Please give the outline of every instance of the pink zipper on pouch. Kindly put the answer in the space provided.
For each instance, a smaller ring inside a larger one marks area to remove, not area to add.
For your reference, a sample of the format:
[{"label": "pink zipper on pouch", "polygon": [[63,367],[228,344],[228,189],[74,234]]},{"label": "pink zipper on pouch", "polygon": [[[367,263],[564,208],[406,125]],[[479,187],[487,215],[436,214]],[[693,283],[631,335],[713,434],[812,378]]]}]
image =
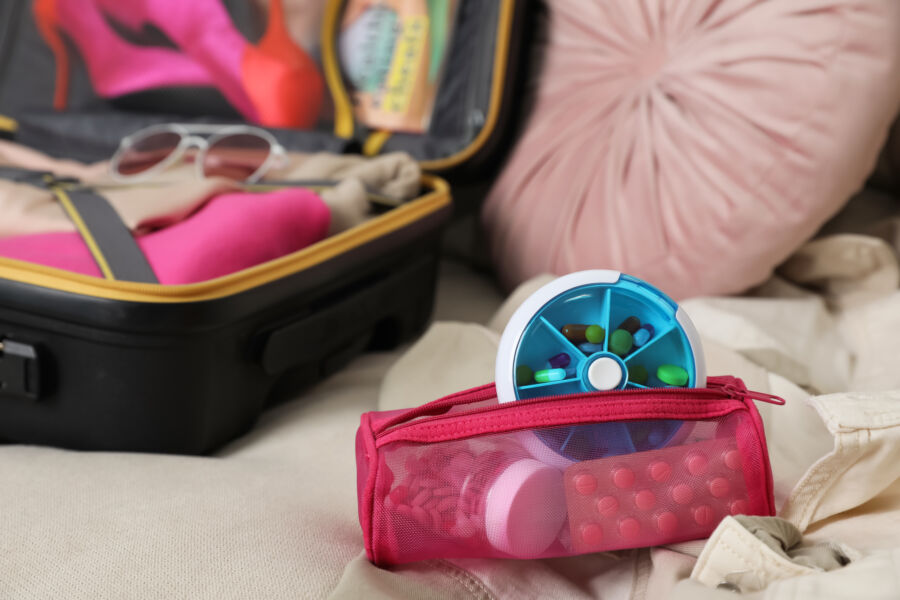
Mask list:
[{"label": "pink zipper on pouch", "polygon": [[433,558],[468,557],[540,558],[663,544],[707,537],[723,517],[733,514],[774,515],[772,479],[762,422],[753,401],[785,403],[778,397],[747,390],[742,381],[732,377],[712,377],[705,388],[661,388],[575,394],[498,404],[493,384],[461,392],[409,410],[364,413],[357,436],[359,517],[369,558],[377,564],[395,564]]}]

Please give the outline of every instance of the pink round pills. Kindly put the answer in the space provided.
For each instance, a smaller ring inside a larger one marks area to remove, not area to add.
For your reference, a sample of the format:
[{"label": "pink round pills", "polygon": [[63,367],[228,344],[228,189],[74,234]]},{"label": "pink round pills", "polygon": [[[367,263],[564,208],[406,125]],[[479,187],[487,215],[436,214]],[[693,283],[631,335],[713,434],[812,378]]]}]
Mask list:
[{"label": "pink round pills", "polygon": [[391,491],[389,495],[392,501],[396,504],[402,504],[406,499],[408,495],[408,487],[401,485],[399,485]]},{"label": "pink round pills", "polygon": [[600,514],[607,516],[611,516],[617,513],[619,508],[619,502],[614,496],[606,496],[597,501],[597,508]]},{"label": "pink round pills", "polygon": [[431,498],[431,491],[428,489],[422,489],[412,500],[410,503],[413,506],[419,506],[424,504],[427,500]]},{"label": "pink round pills", "polygon": [[741,466],[741,459],[740,452],[736,450],[730,450],[726,452],[724,458],[724,462],[728,468],[734,470],[738,470]]},{"label": "pink round pills", "polygon": [[411,512],[413,518],[421,524],[425,526],[430,526],[434,524],[431,521],[431,517],[427,511],[423,507],[419,506],[413,506]]},{"label": "pink round pills", "polygon": [[629,488],[634,484],[635,478],[634,472],[630,469],[623,467],[621,467],[614,470],[612,474],[612,478],[615,486],[621,489],[625,489]]},{"label": "pink round pills", "polygon": [[648,490],[640,490],[635,496],[635,505],[642,510],[647,510],[653,507],[656,502],[656,498],[652,491]]},{"label": "pink round pills", "polygon": [[694,521],[696,521],[698,525],[708,525],[713,519],[713,510],[708,504],[702,504],[694,509]]},{"label": "pink round pills", "polygon": [[706,525],[711,522],[714,516],[713,509],[707,505],[702,505],[694,508],[693,514],[695,522],[699,525]]},{"label": "pink round pills", "polygon": [[661,482],[667,481],[671,474],[671,467],[667,462],[661,461],[655,461],[649,465],[649,470],[650,476],[654,481]]},{"label": "pink round pills", "polygon": [[672,488],[671,494],[673,499],[681,505],[690,503],[693,498],[693,492],[689,485],[683,484],[679,484]]},{"label": "pink round pills", "polygon": [[721,498],[727,495],[730,491],[730,484],[729,480],[723,477],[716,477],[710,481],[709,486],[710,493],[717,498]]},{"label": "pink round pills", "polygon": [[582,526],[580,531],[582,540],[587,544],[591,546],[599,545],[603,539],[603,533],[599,524],[595,523],[590,523]]},{"label": "pink round pills", "polygon": [[671,534],[678,530],[678,519],[674,513],[667,511],[657,516],[656,521],[657,529],[664,534]]},{"label": "pink round pills", "polygon": [[596,491],[597,485],[597,481],[595,477],[587,473],[582,473],[575,476],[574,481],[574,488],[582,495],[591,495]]},{"label": "pink round pills", "polygon": [[637,537],[640,533],[640,523],[637,519],[630,517],[622,519],[619,524],[619,532],[622,537],[628,539]]},{"label": "pink round pills", "polygon": [[706,457],[698,453],[692,453],[686,457],[686,465],[688,470],[692,475],[697,476],[702,475],[706,470],[708,466],[708,461]]},{"label": "pink round pills", "polygon": [[737,500],[732,502],[729,508],[732,515],[747,514],[748,508],[748,503],[744,500]]}]

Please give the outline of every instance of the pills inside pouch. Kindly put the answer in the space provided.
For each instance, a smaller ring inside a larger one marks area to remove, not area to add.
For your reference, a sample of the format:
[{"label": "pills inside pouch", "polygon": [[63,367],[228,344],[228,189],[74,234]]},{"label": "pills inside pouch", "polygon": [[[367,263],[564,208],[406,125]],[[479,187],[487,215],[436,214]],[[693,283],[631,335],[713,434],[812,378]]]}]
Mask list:
[{"label": "pills inside pouch", "polygon": [[739,452],[733,439],[720,438],[626,455],[579,462],[567,467],[564,480],[570,532],[574,549],[580,553],[668,543],[675,534],[681,539],[705,537],[713,526],[726,516],[747,511],[747,493]]}]

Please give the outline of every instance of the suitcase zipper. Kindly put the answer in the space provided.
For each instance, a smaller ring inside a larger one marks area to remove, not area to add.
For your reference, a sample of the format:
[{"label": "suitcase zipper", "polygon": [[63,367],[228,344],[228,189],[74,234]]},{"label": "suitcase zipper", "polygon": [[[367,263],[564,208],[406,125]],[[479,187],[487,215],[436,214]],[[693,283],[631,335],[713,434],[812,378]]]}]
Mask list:
[{"label": "suitcase zipper", "polygon": [[[637,389],[552,396],[482,407],[461,412],[445,413],[452,407],[483,401],[496,396],[493,385],[483,386],[406,412],[378,426],[373,433],[377,447],[396,441],[440,441],[538,427],[551,427],[593,422],[638,419],[696,419],[723,416],[759,401],[780,405],[786,402],[778,396],[747,390],[742,381],[731,377],[712,377],[705,388],[669,388]],[[659,404],[662,399],[674,403],[668,406]],[[628,400],[626,406],[618,403],[622,400]],[[432,414],[439,409],[446,414]]]}]

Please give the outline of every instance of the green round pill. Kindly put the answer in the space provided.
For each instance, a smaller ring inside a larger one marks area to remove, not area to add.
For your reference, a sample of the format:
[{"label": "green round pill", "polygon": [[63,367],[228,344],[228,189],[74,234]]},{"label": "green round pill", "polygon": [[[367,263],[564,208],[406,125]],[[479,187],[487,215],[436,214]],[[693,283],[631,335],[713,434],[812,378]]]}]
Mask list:
[{"label": "green round pill", "polygon": [[668,385],[675,386],[683,386],[687,384],[689,379],[688,373],[684,368],[674,365],[665,364],[658,367],[657,372],[657,378],[662,382]]},{"label": "green round pill", "polygon": [[585,331],[585,337],[588,343],[597,344],[602,343],[605,336],[605,332],[604,328],[598,325],[589,325]]},{"label": "green round pill", "polygon": [[519,365],[516,369],[516,384],[519,386],[527,385],[532,383],[534,374],[532,369],[526,365]]},{"label": "green round pill", "polygon": [[629,381],[640,385],[646,384],[649,378],[649,371],[642,365],[634,365],[628,367],[628,377]]},{"label": "green round pill", "polygon": [[631,349],[633,345],[633,335],[624,329],[617,329],[611,334],[609,342],[609,350],[619,356],[624,357]]}]

